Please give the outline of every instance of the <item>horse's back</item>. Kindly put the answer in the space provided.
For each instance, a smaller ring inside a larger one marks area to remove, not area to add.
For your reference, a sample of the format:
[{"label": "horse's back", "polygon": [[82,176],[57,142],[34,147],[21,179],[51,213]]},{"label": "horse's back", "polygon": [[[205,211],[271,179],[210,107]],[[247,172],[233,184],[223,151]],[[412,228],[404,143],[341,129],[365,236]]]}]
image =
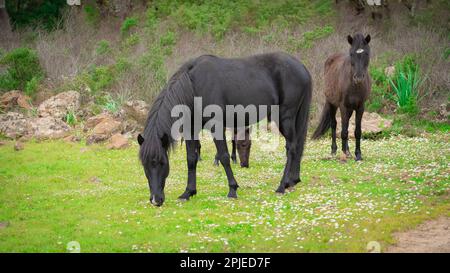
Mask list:
[{"label": "horse's back", "polygon": [[190,72],[196,88],[197,95],[202,96],[206,103],[216,103],[221,100],[226,104],[241,104],[245,106],[249,104],[262,105],[269,105],[280,104],[280,96],[281,88],[287,81],[291,82],[295,85],[306,82],[310,84],[310,77],[309,73],[303,65],[295,58],[285,53],[280,52],[255,55],[242,58],[225,58],[209,55],[202,55],[196,59],[194,68]]}]

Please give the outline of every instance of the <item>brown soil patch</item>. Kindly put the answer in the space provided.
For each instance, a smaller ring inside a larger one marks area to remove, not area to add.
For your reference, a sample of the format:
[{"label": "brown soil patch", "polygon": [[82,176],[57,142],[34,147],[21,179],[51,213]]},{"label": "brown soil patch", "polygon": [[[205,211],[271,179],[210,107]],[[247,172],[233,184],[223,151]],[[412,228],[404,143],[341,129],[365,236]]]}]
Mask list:
[{"label": "brown soil patch", "polygon": [[409,231],[398,233],[394,235],[398,243],[388,248],[386,252],[395,253],[436,253],[450,253],[450,217],[441,217],[441,218],[423,223],[415,229]]}]

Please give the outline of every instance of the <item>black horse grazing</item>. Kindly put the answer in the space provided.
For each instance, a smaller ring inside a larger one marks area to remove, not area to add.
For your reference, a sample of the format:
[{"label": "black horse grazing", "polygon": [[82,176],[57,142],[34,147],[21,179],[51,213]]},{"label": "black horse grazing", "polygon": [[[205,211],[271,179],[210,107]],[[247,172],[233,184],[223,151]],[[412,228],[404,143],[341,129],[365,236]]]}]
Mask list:
[{"label": "black horse grazing", "polygon": [[[240,166],[244,168],[248,168],[249,166],[249,160],[251,145],[250,132],[250,128],[246,128],[239,134],[242,134],[242,137],[238,137],[238,133],[236,130],[233,134],[231,159],[236,165],[237,161],[236,150],[238,153],[240,162]],[[217,153],[215,157],[214,164],[214,165],[218,166],[219,164],[219,154]]]},{"label": "black horse grazing", "polygon": [[326,103],[323,109],[319,125],[313,135],[314,140],[325,134],[327,130],[331,127],[332,131],[332,141],[331,152],[334,156],[337,150],[336,139],[336,120],[335,116],[338,107],[340,109],[342,125],[341,130],[342,150],[346,157],[351,157],[348,145],[348,127],[353,111],[356,111],[355,137],[356,141],[355,158],[357,161],[362,159],[360,147],[361,131],[361,123],[364,110],[364,104],[369,96],[371,89],[371,80],[368,72],[368,68],[370,57],[370,50],[369,43],[371,38],[369,34],[365,37],[361,34],[356,34],[354,37],[348,36],[348,41],[351,47],[348,55],[340,53],[330,56],[325,63],[325,89]]},{"label": "black horse grazing", "polygon": [[[150,192],[150,203],[160,207],[164,201],[164,190],[166,179],[169,173],[169,164],[168,151],[175,143],[175,138],[171,133],[171,128],[175,121],[171,116],[171,111],[175,105],[185,105],[194,113],[201,110],[195,103],[194,97],[201,98],[203,106],[216,105],[223,111],[223,119],[218,119],[222,127],[229,127],[228,118],[235,116],[235,113],[226,113],[226,106],[233,106],[240,105],[244,107],[253,105],[258,109],[262,106],[270,110],[272,105],[279,105],[278,126],[286,141],[286,148],[287,160],[282,178],[277,192],[284,193],[287,188],[294,186],[300,181],[300,163],[307,131],[308,116],[312,93],[311,77],[305,66],[292,56],[284,53],[271,53],[242,58],[228,59],[207,55],[201,56],[185,63],[171,78],[168,83],[156,99],[149,113],[146,126],[143,134],[138,136],[140,147],[139,155],[149,184]],[[196,170],[199,148],[198,134],[200,130],[193,130],[191,139],[185,138],[187,155],[188,177],[186,191],[178,198],[186,200],[197,193],[196,182]],[[227,147],[224,130],[221,140],[215,137],[214,141],[220,161],[226,173],[229,187],[228,197],[235,198],[238,186],[230,165],[230,158]],[[215,117],[206,117],[202,114],[202,126]],[[266,117],[258,110],[258,118],[254,123]],[[273,113],[268,111],[267,116],[273,117]],[[251,125],[250,118],[245,127]]]}]

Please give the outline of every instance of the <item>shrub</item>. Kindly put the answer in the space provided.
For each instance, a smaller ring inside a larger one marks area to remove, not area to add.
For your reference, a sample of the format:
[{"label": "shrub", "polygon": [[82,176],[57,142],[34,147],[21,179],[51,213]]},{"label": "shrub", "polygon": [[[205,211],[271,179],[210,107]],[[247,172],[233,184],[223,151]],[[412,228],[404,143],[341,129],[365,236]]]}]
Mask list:
[{"label": "shrub", "polygon": [[25,88],[25,94],[31,97],[33,97],[35,94],[37,90],[39,84],[41,80],[41,77],[36,77],[36,76],[31,79],[31,80],[26,83]]},{"label": "shrub", "polygon": [[49,31],[55,29],[61,19],[61,12],[66,5],[67,7],[66,0],[54,0],[32,1],[22,1],[21,5],[16,4],[19,1],[6,1],[6,7],[10,18],[12,22],[15,27],[22,27],[29,26],[33,27],[40,26]]},{"label": "shrub", "polygon": [[3,55],[0,60],[0,65],[5,66],[6,68],[4,73],[0,75],[0,89],[3,90],[20,89],[24,89],[29,81],[33,81],[30,84],[30,88],[37,85],[44,74],[40,65],[38,57],[35,51],[25,47],[21,47],[13,50]]},{"label": "shrub", "polygon": [[111,50],[109,41],[106,40],[102,40],[97,43],[96,52],[99,55],[103,55],[109,53]]},{"label": "shrub", "polygon": [[107,94],[105,98],[106,100],[103,105],[103,109],[107,111],[112,113],[116,113],[120,110],[121,104],[121,103],[116,100],[114,100],[112,96],[109,94]]},{"label": "shrub", "polygon": [[90,4],[86,4],[84,7],[84,11],[86,16],[87,23],[93,26],[97,26],[100,21],[100,14],[99,9],[95,6]]},{"label": "shrub", "polygon": [[389,89],[389,83],[388,78],[385,74],[384,70],[385,66],[383,65],[378,65],[374,64],[369,67],[369,73],[371,77],[372,81],[371,91],[371,95],[369,99],[366,103],[366,107],[369,112],[375,112],[381,110],[385,105],[387,100],[391,98],[388,91]]},{"label": "shrub", "polygon": [[84,77],[86,83],[89,87],[91,91],[94,95],[100,91],[102,91],[106,88],[110,86],[114,81],[115,77],[113,69],[107,66],[94,66],[94,67],[90,69],[90,70]]},{"label": "shrub", "polygon": [[420,86],[423,82],[423,78],[422,78],[417,64],[415,64],[414,58],[410,56],[406,56],[404,59],[396,63],[396,71],[393,79],[388,79],[391,86],[395,91],[396,95],[395,99],[397,103],[398,107],[401,112],[407,113],[414,114],[418,112],[418,107],[417,103],[419,98],[419,90]]},{"label": "shrub", "polygon": [[138,19],[135,17],[128,17],[130,18],[126,18],[122,24],[120,30],[122,34],[126,34],[129,33],[130,29],[138,25]]}]

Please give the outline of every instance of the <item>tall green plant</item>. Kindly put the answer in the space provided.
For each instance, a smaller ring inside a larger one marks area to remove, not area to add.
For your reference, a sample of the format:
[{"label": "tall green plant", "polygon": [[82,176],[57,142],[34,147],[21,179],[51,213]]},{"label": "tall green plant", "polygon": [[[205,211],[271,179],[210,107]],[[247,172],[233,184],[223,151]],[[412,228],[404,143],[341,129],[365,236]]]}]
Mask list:
[{"label": "tall green plant", "polygon": [[423,83],[423,79],[420,73],[418,66],[416,64],[406,63],[403,65],[397,65],[396,68],[397,70],[395,74],[393,79],[389,78],[389,82],[391,86],[394,90],[396,94],[395,100],[398,106],[399,110],[403,112],[412,114],[417,113],[418,109],[419,89],[422,83]]}]

